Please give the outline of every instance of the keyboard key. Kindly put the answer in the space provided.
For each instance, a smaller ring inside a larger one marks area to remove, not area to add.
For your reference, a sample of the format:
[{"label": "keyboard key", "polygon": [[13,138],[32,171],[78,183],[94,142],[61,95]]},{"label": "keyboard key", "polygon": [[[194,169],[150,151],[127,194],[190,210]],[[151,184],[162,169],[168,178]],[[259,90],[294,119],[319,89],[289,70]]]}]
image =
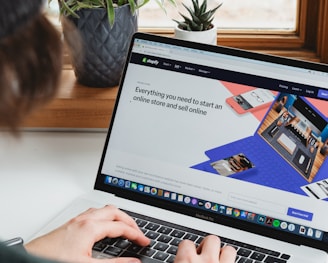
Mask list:
[{"label": "keyboard key", "polygon": [[128,251],[126,251],[122,253],[121,257],[128,257],[141,258],[141,255],[139,254]]},{"label": "keyboard key", "polygon": [[252,252],[249,250],[244,248],[240,248],[239,250],[238,248],[237,254],[243,257],[248,257]]},{"label": "keyboard key", "polygon": [[149,243],[148,247],[153,247],[156,243],[156,241],[154,240],[150,240],[150,245]]},{"label": "keyboard key", "polygon": [[160,234],[152,231],[149,231],[144,235],[150,239],[154,239],[153,240],[157,238]]},{"label": "keyboard key", "polygon": [[169,254],[162,252],[158,252],[154,255],[154,259],[159,259],[157,260],[165,261],[165,259],[169,257]]},{"label": "keyboard key", "polygon": [[120,256],[119,255],[122,251],[122,249],[116,247],[110,246],[108,247],[104,250],[105,255],[106,254],[111,255],[116,257]]},{"label": "keyboard key", "polygon": [[104,239],[100,241],[102,243],[108,245],[112,245],[119,239],[117,238],[104,238]]},{"label": "keyboard key", "polygon": [[139,228],[141,228],[145,226],[148,222],[144,220],[138,219],[135,220]]},{"label": "keyboard key", "polygon": [[94,244],[93,249],[93,250],[98,251],[99,251],[99,252],[104,250],[107,246],[107,245],[101,242],[98,242]]},{"label": "keyboard key", "polygon": [[237,261],[235,262],[242,263],[253,263],[253,260],[249,259],[250,258],[240,257],[241,258]]},{"label": "keyboard key", "polygon": [[172,232],[173,229],[168,227],[163,226],[161,227],[160,228],[157,232],[168,235],[168,234]]},{"label": "keyboard key", "polygon": [[149,230],[156,231],[160,226],[160,225],[153,223],[150,222],[144,227]]},{"label": "keyboard key", "polygon": [[164,251],[170,246],[164,243],[158,242],[153,248],[160,251]]},{"label": "keyboard key", "polygon": [[170,235],[177,238],[182,238],[185,234],[185,232],[183,231],[178,230],[174,230]]},{"label": "keyboard key", "polygon": [[166,262],[171,263],[173,263],[175,259],[175,256],[172,255],[170,256],[169,257],[166,261]]},{"label": "keyboard key", "polygon": [[169,253],[173,255],[176,255],[178,248],[179,247],[174,246],[170,246],[168,250],[166,251]]},{"label": "keyboard key", "polygon": [[[198,244],[199,244],[203,241],[204,237],[200,236],[200,238],[199,236],[195,243]],[[223,242],[220,243],[223,244]],[[221,247],[222,247],[222,246],[221,245]]]},{"label": "keyboard key", "polygon": [[122,249],[126,249],[127,247],[131,245],[131,242],[127,240],[120,240],[116,242],[114,246]]},{"label": "keyboard key", "polygon": [[128,248],[128,251],[135,253],[137,253],[143,248],[140,246],[132,243]]},{"label": "keyboard key", "polygon": [[254,247],[253,251],[254,250],[264,254],[270,255],[274,257],[279,257],[281,253],[274,251],[263,248],[258,247]]},{"label": "keyboard key", "polygon": [[140,253],[141,255],[145,255],[145,256],[149,257],[153,256],[156,252],[156,250],[146,247],[142,249]]},{"label": "keyboard key", "polygon": [[277,258],[270,256],[268,256],[264,261],[264,262],[269,263],[285,263],[288,261],[286,260]]},{"label": "keyboard key", "polygon": [[286,254],[283,254],[283,256],[282,254],[280,258],[287,260],[290,259],[291,256]]},{"label": "keyboard key", "polygon": [[250,257],[250,258],[255,260],[262,261],[264,259],[265,255],[261,253],[257,252],[253,252],[251,256]]},{"label": "keyboard key", "polygon": [[163,235],[159,236],[157,240],[164,243],[169,243],[172,239],[172,237],[166,235]]},{"label": "keyboard key", "polygon": [[195,242],[198,238],[198,236],[190,233],[187,233],[183,238],[183,239],[187,239],[192,241]]},{"label": "keyboard key", "polygon": [[176,239],[173,239],[170,243],[171,245],[178,246],[179,244],[182,240],[180,239],[174,238]]}]

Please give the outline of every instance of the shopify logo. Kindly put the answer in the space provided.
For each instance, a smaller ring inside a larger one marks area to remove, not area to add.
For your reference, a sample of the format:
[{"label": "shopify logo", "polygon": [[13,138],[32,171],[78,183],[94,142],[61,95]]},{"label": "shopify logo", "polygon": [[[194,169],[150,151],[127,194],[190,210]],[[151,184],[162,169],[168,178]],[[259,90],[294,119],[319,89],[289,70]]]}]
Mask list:
[{"label": "shopify logo", "polygon": [[159,63],[159,61],[157,60],[147,59],[149,58],[144,57],[142,60],[143,63],[153,64],[154,65],[158,65]]}]

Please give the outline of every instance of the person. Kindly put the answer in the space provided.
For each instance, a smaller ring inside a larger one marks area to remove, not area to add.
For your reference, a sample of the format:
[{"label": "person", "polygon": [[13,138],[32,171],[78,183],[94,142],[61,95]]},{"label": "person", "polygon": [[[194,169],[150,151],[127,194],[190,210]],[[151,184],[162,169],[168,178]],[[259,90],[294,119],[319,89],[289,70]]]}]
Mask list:
[{"label": "person", "polygon": [[[15,135],[19,134],[19,126],[26,116],[36,108],[48,102],[56,93],[61,75],[62,57],[62,42],[59,34],[47,19],[42,11],[43,0],[0,0],[0,94],[0,125],[7,127]],[[0,262],[48,263],[53,262],[85,262],[94,263],[99,262],[116,263],[141,262],[135,258],[92,259],[92,248],[94,243],[106,237],[124,237],[141,246],[147,246],[150,242],[138,227],[135,221],[125,213],[111,204],[99,209],[91,208],[70,220],[65,224],[49,233],[35,239],[26,244],[25,249],[19,250],[5,246],[0,241]],[[231,263],[235,261],[236,252],[233,247],[226,246],[221,249],[220,238],[209,234],[197,248],[192,241],[182,241],[179,246],[175,262],[180,263],[216,262]]]}]

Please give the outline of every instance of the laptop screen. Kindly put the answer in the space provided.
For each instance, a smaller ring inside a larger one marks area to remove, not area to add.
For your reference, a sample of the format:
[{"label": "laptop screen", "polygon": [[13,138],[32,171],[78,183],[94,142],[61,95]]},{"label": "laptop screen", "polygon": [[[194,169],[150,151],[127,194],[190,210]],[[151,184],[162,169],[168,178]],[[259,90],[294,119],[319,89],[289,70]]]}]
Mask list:
[{"label": "laptop screen", "polygon": [[327,158],[328,150],[328,66],[289,60],[232,49],[184,42],[173,39],[137,33],[132,41],[127,63],[125,68],[98,175],[95,188],[151,204],[167,208],[197,217],[298,243],[327,249],[328,243],[328,166]]}]

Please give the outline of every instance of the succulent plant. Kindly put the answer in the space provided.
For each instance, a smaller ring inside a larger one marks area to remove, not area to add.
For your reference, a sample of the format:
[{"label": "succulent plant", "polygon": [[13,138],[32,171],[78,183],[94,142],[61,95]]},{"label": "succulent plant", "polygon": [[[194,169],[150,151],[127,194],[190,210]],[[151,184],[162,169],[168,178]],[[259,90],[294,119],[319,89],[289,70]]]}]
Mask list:
[{"label": "succulent plant", "polygon": [[198,0],[191,0],[193,5],[193,8],[186,6],[183,2],[182,4],[186,10],[187,10],[190,15],[190,18],[179,12],[179,14],[183,17],[184,21],[181,21],[173,20],[178,23],[178,27],[183,30],[192,31],[203,31],[211,29],[213,27],[212,20],[213,22],[215,12],[221,7],[222,3],[210,10],[207,10],[207,0],[204,0],[201,5]]}]

